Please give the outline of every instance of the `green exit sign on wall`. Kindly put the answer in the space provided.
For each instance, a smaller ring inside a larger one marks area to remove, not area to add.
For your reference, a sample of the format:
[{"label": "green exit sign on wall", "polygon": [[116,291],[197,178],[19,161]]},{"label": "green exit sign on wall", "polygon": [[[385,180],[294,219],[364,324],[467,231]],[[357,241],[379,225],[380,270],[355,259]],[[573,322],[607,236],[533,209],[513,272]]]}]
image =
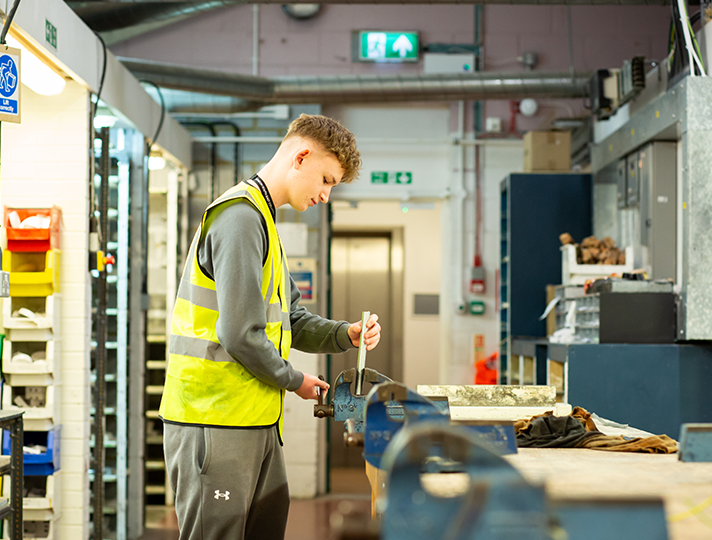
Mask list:
[{"label": "green exit sign on wall", "polygon": [[55,26],[50,22],[46,18],[46,32],[45,36],[46,38],[46,42],[51,45],[55,49],[57,49],[57,30]]},{"label": "green exit sign on wall", "polygon": [[373,171],[371,174],[371,184],[412,184],[412,172],[402,171]]},{"label": "green exit sign on wall", "polygon": [[417,62],[419,58],[419,37],[417,32],[413,31],[396,32],[390,31],[354,31],[352,35],[352,46],[353,60],[359,62]]}]

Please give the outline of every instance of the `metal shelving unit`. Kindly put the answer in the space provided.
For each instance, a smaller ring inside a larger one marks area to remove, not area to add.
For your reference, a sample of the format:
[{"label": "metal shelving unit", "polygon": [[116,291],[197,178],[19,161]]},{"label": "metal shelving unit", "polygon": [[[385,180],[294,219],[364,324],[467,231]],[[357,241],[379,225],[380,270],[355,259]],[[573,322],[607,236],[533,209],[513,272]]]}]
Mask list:
[{"label": "metal shelving unit", "polygon": [[[92,380],[94,397],[91,412],[93,427],[92,447],[94,456],[90,478],[93,501],[91,510],[93,526],[102,528],[102,535],[92,534],[95,540],[125,540],[127,536],[127,458],[128,436],[127,424],[128,408],[128,378],[127,373],[129,342],[128,335],[129,308],[129,212],[130,160],[122,145],[126,134],[121,130],[105,130],[101,132],[100,145],[95,145],[98,155],[94,187],[99,195],[99,209],[101,249],[106,255],[113,255],[116,262],[102,271],[94,270],[93,291],[94,322],[92,337]],[[102,415],[96,415],[97,408],[104,411]]]},{"label": "metal shelving unit", "polygon": [[0,411],[0,429],[8,430],[11,442],[11,456],[0,456],[0,476],[10,475],[11,493],[9,498],[0,498],[0,520],[8,520],[10,540],[23,540],[23,485],[24,481],[23,472],[24,467],[23,456],[24,435],[22,418],[24,411],[12,410],[8,411]]},{"label": "metal shelving unit", "polygon": [[149,215],[148,282],[149,303],[144,397],[146,426],[145,441],[145,501],[147,506],[172,506],[173,495],[165,469],[163,453],[163,425],[158,413],[164,385],[168,351],[167,337],[170,331],[170,313],[172,313],[179,275],[182,270],[183,254],[187,230],[187,220],[178,217],[186,218],[187,180],[184,173],[169,169],[152,174],[149,182],[150,210]]}]

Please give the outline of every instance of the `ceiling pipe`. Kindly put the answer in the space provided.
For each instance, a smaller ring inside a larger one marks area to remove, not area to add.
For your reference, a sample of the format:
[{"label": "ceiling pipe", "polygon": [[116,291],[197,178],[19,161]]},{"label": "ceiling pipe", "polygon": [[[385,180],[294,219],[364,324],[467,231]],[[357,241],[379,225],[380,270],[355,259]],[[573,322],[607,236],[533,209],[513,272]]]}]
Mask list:
[{"label": "ceiling pipe", "polygon": [[543,97],[552,98],[579,98],[585,95],[588,76],[579,74],[572,78],[570,73],[550,73],[530,72],[508,73],[484,72],[468,74],[447,74],[355,75],[266,78],[124,58],[119,58],[138,79],[150,79],[162,87],[194,92],[239,98],[256,104],[329,103],[358,103],[449,100],[516,99]]},{"label": "ceiling pipe", "polygon": [[275,87],[271,102],[280,103],[334,103],[345,102],[356,103],[410,101],[434,101],[501,99],[522,99],[526,97],[575,98],[584,97],[588,77],[581,75],[572,79],[569,73],[510,73],[481,72],[470,74],[399,75],[395,76],[334,76],[285,78],[275,79]]},{"label": "ceiling pipe", "polygon": [[177,2],[159,2],[153,1],[135,2],[83,1],[79,2],[71,1],[67,3],[90,28],[98,32],[108,32],[146,23],[162,21],[190,16],[222,7],[242,3],[230,0],[185,1]]},{"label": "ceiling pipe", "polygon": [[274,82],[266,78],[171,64],[121,57],[117,57],[138,79],[149,78],[162,87],[180,90],[199,92],[208,94],[233,96],[251,100],[263,101],[274,92]]},{"label": "ceiling pipe", "polygon": [[[669,0],[402,0],[398,1],[390,0],[321,0],[320,4],[401,4],[405,5],[418,4],[475,4],[508,5],[536,4],[545,5],[669,5]],[[226,0],[221,3],[227,5],[272,4],[285,4],[284,0]],[[160,3],[188,3],[186,2],[158,2],[154,0],[123,0],[122,3],[134,5]],[[79,4],[94,4],[99,2],[88,2],[71,2]],[[699,5],[699,0],[692,0],[690,4]]]}]

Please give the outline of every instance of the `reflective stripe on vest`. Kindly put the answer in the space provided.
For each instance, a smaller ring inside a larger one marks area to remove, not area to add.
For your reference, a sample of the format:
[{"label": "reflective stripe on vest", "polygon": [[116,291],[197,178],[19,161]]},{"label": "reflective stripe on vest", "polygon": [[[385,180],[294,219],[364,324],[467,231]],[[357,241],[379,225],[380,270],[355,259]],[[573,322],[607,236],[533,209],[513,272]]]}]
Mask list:
[{"label": "reflective stripe on vest", "polygon": [[208,212],[219,204],[232,200],[245,199],[260,212],[267,226],[268,252],[262,271],[261,291],[265,304],[266,327],[265,333],[284,360],[288,360],[291,341],[289,272],[287,262],[271,212],[261,192],[249,184],[243,182],[224,193],[207,208],[191,245],[174,306],[169,347],[169,359],[164,390],[159,413],[164,420],[182,423],[234,427],[253,427],[278,425],[281,434],[283,399],[284,391],[258,380],[236,359],[231,356],[219,343],[216,327],[219,314],[215,282],[201,270],[198,260],[198,249]]}]

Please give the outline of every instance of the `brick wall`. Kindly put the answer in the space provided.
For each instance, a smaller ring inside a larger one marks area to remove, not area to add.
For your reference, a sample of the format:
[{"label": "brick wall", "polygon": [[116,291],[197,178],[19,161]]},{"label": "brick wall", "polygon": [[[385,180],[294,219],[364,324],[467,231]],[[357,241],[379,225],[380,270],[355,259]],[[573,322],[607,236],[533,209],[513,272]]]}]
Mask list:
[{"label": "brick wall", "polygon": [[2,123],[2,134],[0,184],[0,202],[5,205],[23,207],[48,207],[56,204],[62,208],[63,216],[60,290],[62,295],[61,314],[61,358],[60,362],[62,439],[61,444],[61,471],[57,474],[61,485],[62,516],[58,524],[59,538],[65,540],[88,538],[89,506],[89,490],[90,382],[90,288],[87,264],[88,241],[89,96],[85,88],[70,80],[58,96],[41,96],[23,87],[22,124]]}]

